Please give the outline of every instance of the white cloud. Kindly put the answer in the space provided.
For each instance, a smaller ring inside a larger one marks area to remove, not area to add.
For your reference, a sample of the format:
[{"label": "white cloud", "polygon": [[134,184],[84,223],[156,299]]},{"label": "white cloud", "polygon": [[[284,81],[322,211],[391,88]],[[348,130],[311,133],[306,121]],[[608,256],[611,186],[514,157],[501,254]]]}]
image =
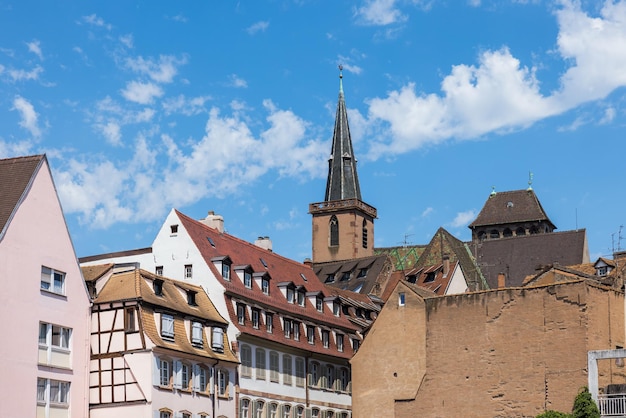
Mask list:
[{"label": "white cloud", "polygon": [[40,41],[35,39],[32,42],[26,43],[28,50],[36,55],[37,55],[40,60],[43,60],[43,56],[42,51],[40,45]]},{"label": "white cloud", "polygon": [[13,106],[12,110],[17,110],[20,114],[21,119],[19,125],[23,128],[29,131],[33,137],[37,138],[41,136],[41,131],[38,125],[38,115],[33,106],[29,101],[20,96],[16,96],[13,102]]},{"label": "white cloud", "polygon": [[132,34],[128,34],[119,37],[119,41],[125,46],[130,49],[132,49],[134,46],[134,41],[133,36]]},{"label": "white cloud", "polygon": [[476,218],[476,211],[472,209],[464,212],[459,212],[454,219],[449,225],[456,228],[467,226],[468,224]]},{"label": "white cloud", "polygon": [[417,91],[414,83],[408,83],[398,90],[390,91],[386,97],[370,99],[366,123],[369,129],[377,132],[371,144],[368,157],[374,159],[387,155],[399,154],[451,139],[459,140],[476,138],[489,133],[502,133],[527,127],[539,120],[565,112],[583,103],[606,97],[613,90],[626,84],[626,17],[626,0],[615,3],[607,0],[598,17],[591,17],[581,10],[578,2],[563,0],[561,8],[555,12],[559,24],[558,51],[563,59],[571,65],[561,78],[560,88],[548,94],[542,94],[534,68],[525,66],[505,47],[495,51],[485,51],[479,57],[478,65],[456,64],[441,83],[441,94],[428,94]]},{"label": "white cloud", "polygon": [[345,56],[339,55],[337,61],[338,64],[342,65],[342,68],[347,71],[354,74],[361,74],[362,70],[362,68],[354,64],[351,64],[351,60],[350,58]]},{"label": "white cloud", "polygon": [[399,22],[407,21],[407,16],[402,14],[396,6],[396,0],[366,0],[364,5],[355,10],[354,14],[358,21],[364,24],[369,25],[383,26]]},{"label": "white cloud", "polygon": [[469,6],[474,7],[479,7],[481,4],[481,0],[467,0]]},{"label": "white cloud", "polygon": [[188,116],[197,115],[197,114],[207,112],[205,105],[205,103],[212,98],[209,96],[201,96],[188,98],[183,95],[169,98],[163,100],[162,105],[164,111],[166,115],[178,113]]},{"label": "white cloud", "polygon": [[142,104],[149,104],[153,102],[156,97],[161,97],[164,93],[162,89],[157,85],[153,83],[144,83],[136,81],[132,81],[127,84],[125,89],[120,92],[126,100]]},{"label": "white cloud", "polygon": [[171,19],[177,22],[183,23],[187,23],[188,19],[183,14],[180,14],[173,16]]},{"label": "white cloud", "polygon": [[248,86],[246,81],[235,74],[231,74],[229,77],[229,85],[238,88],[247,88]]},{"label": "white cloud", "polygon": [[128,58],[126,61],[126,66],[139,74],[146,75],[156,82],[161,83],[171,83],[178,72],[178,67],[187,63],[187,57],[176,58],[176,57],[169,55],[161,55],[157,61],[151,58],[144,59],[144,58],[140,56],[136,58]]},{"label": "white cloud", "polygon": [[97,124],[96,127],[100,129],[101,132],[108,142],[113,145],[117,146],[121,145],[121,128],[118,123],[113,121],[109,121],[108,123],[102,124]]},{"label": "white cloud", "polygon": [[82,16],[81,21],[88,24],[93,26],[105,28],[105,29],[110,30],[112,29],[112,25],[106,23],[103,19],[99,17],[95,14],[93,14],[86,16]]},{"label": "white cloud", "polygon": [[246,29],[247,32],[252,35],[257,33],[260,32],[265,32],[266,30],[269,26],[269,22],[267,21],[260,21],[253,24]]},{"label": "white cloud", "polygon": [[614,119],[616,115],[616,111],[614,107],[607,107],[604,112],[604,114],[602,118],[599,123],[603,125],[611,123]]},{"label": "white cloud", "polygon": [[429,216],[430,214],[434,212],[434,209],[432,207],[428,207],[422,212],[421,217],[423,217],[424,218]]},{"label": "white cloud", "polygon": [[40,75],[43,71],[43,68],[38,65],[30,71],[27,71],[22,69],[14,70],[16,69],[11,69],[7,71],[9,75],[13,81],[34,80],[38,80]]}]

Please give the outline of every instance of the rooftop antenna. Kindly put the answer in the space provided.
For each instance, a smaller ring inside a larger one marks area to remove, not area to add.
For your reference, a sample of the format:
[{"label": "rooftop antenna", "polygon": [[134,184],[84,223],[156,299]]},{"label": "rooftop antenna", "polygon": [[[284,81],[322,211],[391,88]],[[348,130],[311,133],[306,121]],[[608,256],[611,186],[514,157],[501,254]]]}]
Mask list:
[{"label": "rooftop antenna", "polygon": [[623,239],[622,234],[623,225],[620,225],[618,232],[618,246],[617,250],[618,252],[621,251],[621,240]]},{"label": "rooftop antenna", "polygon": [[404,238],[402,242],[401,243],[404,248],[406,248],[407,247],[409,243],[408,238],[415,234],[404,234]]},{"label": "rooftop antenna", "polygon": [[531,191],[533,190],[532,185],[533,177],[533,173],[531,172],[529,172],[529,176],[528,185],[527,191]]}]

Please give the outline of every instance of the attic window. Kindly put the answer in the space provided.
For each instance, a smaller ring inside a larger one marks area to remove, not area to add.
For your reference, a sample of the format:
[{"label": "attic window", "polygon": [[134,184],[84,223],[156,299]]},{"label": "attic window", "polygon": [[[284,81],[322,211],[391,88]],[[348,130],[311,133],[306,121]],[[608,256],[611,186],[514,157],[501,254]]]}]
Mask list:
[{"label": "attic window", "polygon": [[304,274],[302,273],[300,273],[300,275],[304,281],[308,281]]},{"label": "attic window", "polygon": [[398,297],[398,302],[399,306],[405,306],[405,293],[402,292],[398,294],[399,298]]},{"label": "attic window", "polygon": [[416,283],[417,279],[417,276],[413,274],[414,275],[408,275],[407,277],[407,281],[411,283]]},{"label": "attic window", "polygon": [[212,238],[211,237],[207,237],[207,239],[211,246],[215,248],[215,244]]},{"label": "attic window", "polygon": [[155,295],[160,296],[164,295],[163,294],[162,292],[163,290],[163,280],[160,280],[156,279],[154,280],[153,281],[153,288]]},{"label": "attic window", "polygon": [[606,276],[608,271],[607,266],[597,267],[597,275],[600,276]]},{"label": "attic window", "polygon": [[196,294],[197,292],[189,290],[188,292],[187,290],[187,299],[188,305],[193,306],[197,306],[196,299]]},{"label": "attic window", "polygon": [[171,233],[172,234],[177,234],[178,232],[178,225],[176,224],[174,225],[170,225]]},{"label": "attic window", "polygon": [[334,274],[328,274],[326,278],[325,283],[330,283],[334,282],[335,278]]},{"label": "attic window", "polygon": [[268,266],[266,262],[263,258],[260,258],[260,260],[264,267],[267,268]]},{"label": "attic window", "polygon": [[429,272],[424,280],[424,283],[429,283],[434,281],[435,279],[435,272]]},{"label": "attic window", "polygon": [[163,266],[156,266],[155,270],[155,274],[159,276],[163,276]]},{"label": "attic window", "polygon": [[350,278],[351,273],[348,271],[349,272],[344,272],[341,277],[341,281],[348,281]]},{"label": "attic window", "polygon": [[368,269],[366,268],[361,268],[359,272],[357,278],[362,278],[366,276],[368,272]]}]

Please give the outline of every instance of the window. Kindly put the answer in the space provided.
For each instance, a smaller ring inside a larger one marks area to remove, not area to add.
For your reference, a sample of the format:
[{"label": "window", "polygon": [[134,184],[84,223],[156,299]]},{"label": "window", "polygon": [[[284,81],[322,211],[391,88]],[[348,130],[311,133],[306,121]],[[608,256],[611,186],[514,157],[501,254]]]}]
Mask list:
[{"label": "window", "polygon": [[170,381],[172,368],[172,364],[169,360],[163,359],[159,359],[159,377],[160,375],[159,382],[160,386],[170,386]]},{"label": "window", "polygon": [[252,361],[252,354],[250,346],[246,345],[242,345],[240,350],[241,372],[242,377],[251,377]]},{"label": "window", "polygon": [[310,365],[309,378],[309,386],[317,387],[319,384],[319,363],[312,362]]},{"label": "window", "polygon": [[512,230],[508,228],[505,228],[503,232],[503,236],[506,237],[511,237],[513,234]]},{"label": "window", "polygon": [[258,329],[259,329],[259,323],[260,311],[257,309],[252,308],[252,324],[253,328]]},{"label": "window", "polygon": [[222,262],[222,276],[224,280],[230,280],[230,264],[226,262]]},{"label": "window", "polygon": [[206,392],[207,388],[207,371],[204,367],[198,366],[198,390],[201,392]]},{"label": "window", "polygon": [[289,303],[294,303],[294,289],[290,287],[287,287],[286,292],[286,296],[288,304]]},{"label": "window", "polygon": [[250,418],[249,411],[250,401],[247,399],[243,399],[241,400],[240,411],[240,415],[238,415],[242,418]]},{"label": "window", "polygon": [[278,353],[274,351],[270,351],[270,381],[274,382],[278,382],[279,380],[279,357]]},{"label": "window", "polygon": [[292,322],[290,319],[286,319],[286,318],[283,320],[284,324],[284,334],[285,338],[291,338]]},{"label": "window", "polygon": [[237,304],[237,315],[238,323],[242,325],[246,324],[245,323],[245,305],[239,304]]},{"label": "window", "polygon": [[357,278],[362,278],[367,276],[368,270],[367,268],[361,268],[357,276]]},{"label": "window", "polygon": [[181,415],[182,418],[191,418],[191,414],[184,412],[182,412]]},{"label": "window", "polygon": [[607,266],[597,267],[597,275],[600,276],[606,276],[607,274]]},{"label": "window", "polygon": [[265,372],[266,366],[266,355],[265,350],[260,348],[256,348],[255,355],[256,367],[256,379],[261,380],[265,380],[266,376]]},{"label": "window", "polygon": [[342,273],[340,280],[341,281],[348,281],[350,280],[351,272],[347,271],[347,272]]},{"label": "window", "polygon": [[338,246],[339,244],[339,229],[337,217],[333,215],[331,218],[329,225],[329,233],[330,237],[329,242],[329,246]]},{"label": "window", "polygon": [[132,307],[125,309],[125,315],[124,320],[125,324],[124,326],[127,333],[136,331],[135,309]]},{"label": "window", "polygon": [[260,261],[265,268],[268,268],[268,264],[267,263],[263,258],[259,258]]},{"label": "window", "polygon": [[224,343],[223,336],[224,330],[221,328],[217,327],[213,327],[212,332],[212,350],[218,352],[223,352],[224,350]]},{"label": "window", "polygon": [[192,279],[193,275],[193,270],[192,265],[188,265],[190,264],[184,266],[184,275],[185,279]]},{"label": "window", "polygon": [[272,333],[273,331],[273,314],[269,313],[266,313],[266,329],[268,333]]},{"label": "window", "polygon": [[427,283],[434,282],[436,277],[436,272],[430,272],[428,273],[427,274],[425,280],[424,278],[424,283]]},{"label": "window", "polygon": [[292,360],[291,356],[287,355],[283,355],[283,384],[287,385],[291,385],[292,383]]},{"label": "window", "polygon": [[228,396],[229,386],[229,373],[228,371],[223,369],[219,369],[218,372],[218,395],[223,397]]},{"label": "window", "polygon": [[333,301],[333,314],[336,316],[340,316],[340,303],[337,301]]},{"label": "window", "polygon": [[352,338],[353,351],[356,353],[358,350],[360,345],[360,341],[358,339],[354,338],[353,340]]},{"label": "window", "polygon": [[330,390],[334,389],[335,381],[335,371],[333,366],[329,365],[327,365],[325,369],[326,369],[325,378],[326,383],[326,387],[325,388]]},{"label": "window", "polygon": [[369,248],[368,247],[368,235],[367,222],[364,218],[362,226],[362,247],[365,249]]},{"label": "window", "polygon": [[490,231],[490,238],[499,238],[500,236],[500,234],[498,230],[495,229]]},{"label": "window", "polygon": [[309,344],[314,344],[315,342],[315,327],[311,325],[307,325],[307,339]]},{"label": "window", "polygon": [[262,290],[263,293],[267,295],[269,295],[269,279],[265,277],[264,276],[261,280]]},{"label": "window", "polygon": [[271,405],[270,403],[269,414],[269,418],[277,418],[278,405],[274,403],[272,403]]},{"label": "window", "polygon": [[70,383],[51,379],[37,378],[37,403],[39,407],[60,407],[65,408],[69,407]]},{"label": "window", "polygon": [[50,268],[42,266],[41,273],[41,289],[44,290],[62,295],[66,294],[65,293],[65,273],[60,272]]},{"label": "window", "polygon": [[71,367],[71,339],[72,329],[41,322],[39,325],[39,352],[38,363],[67,368]]},{"label": "window", "polygon": [[203,327],[202,323],[194,321],[192,322],[191,331],[191,341],[194,346],[201,347],[203,346]]},{"label": "window", "polygon": [[521,236],[526,235],[526,230],[522,227],[520,227],[516,229],[516,231],[515,235],[517,236]]},{"label": "window", "polygon": [[264,401],[260,400],[257,400],[256,403],[256,414],[254,418],[264,418],[265,405]]},{"label": "window", "polygon": [[296,418],[304,418],[304,408],[302,406],[298,406],[296,409]]},{"label": "window", "polygon": [[329,348],[329,331],[327,330],[322,330],[322,339],[323,347],[325,348]]},{"label": "window", "polygon": [[168,411],[160,411],[159,416],[159,418],[171,418],[171,413]]},{"label": "window", "polygon": [[327,412],[326,410],[325,418],[334,418],[334,412],[330,410],[328,410]]},{"label": "window", "polygon": [[406,296],[404,292],[400,292],[398,295],[398,302],[399,306],[405,306],[405,296]]},{"label": "window", "polygon": [[249,271],[245,271],[244,274],[244,283],[245,287],[251,289],[252,287],[252,275]]},{"label": "window", "polygon": [[181,375],[181,386],[182,390],[188,390],[191,378],[190,367],[188,364],[182,362],[180,371]]},{"label": "window", "polygon": [[327,274],[327,276],[324,283],[333,283],[335,279],[335,274],[331,273],[332,274]]},{"label": "window", "polygon": [[193,306],[197,306],[196,300],[196,296],[197,292],[189,290],[187,292],[187,301],[188,305]]},{"label": "window", "polygon": [[295,362],[295,364],[296,386],[300,387],[304,387],[305,383],[305,363],[304,359],[300,357],[296,357]]},{"label": "window", "polygon": [[163,266],[157,266],[155,269],[155,274],[159,276],[163,276]]},{"label": "window", "polygon": [[172,315],[166,314],[161,314],[161,336],[168,339],[174,339],[174,320]]},{"label": "window", "polygon": [[297,341],[301,340],[300,339],[300,323],[295,321],[293,323],[293,339]]},{"label": "window", "polygon": [[317,311],[322,312],[323,312],[323,298],[320,296],[316,296],[316,307]]},{"label": "window", "polygon": [[349,377],[349,373],[348,369],[344,368],[340,368],[340,377],[338,380],[338,385],[337,389],[340,391],[347,392],[349,387],[350,378]]},{"label": "window", "polygon": [[162,280],[157,279],[153,280],[153,288],[155,295],[160,296],[164,295],[163,294],[163,280]]},{"label": "window", "polygon": [[170,225],[171,234],[177,234],[178,232],[178,226],[177,224],[175,225]]},{"label": "window", "polygon": [[286,405],[283,406],[283,416],[280,418],[291,418],[291,406],[286,404]]},{"label": "window", "polygon": [[343,352],[344,346],[344,336],[341,334],[336,334],[337,345],[337,349],[339,352]]},{"label": "window", "polygon": [[298,290],[297,295],[297,301],[298,305],[303,306],[305,306],[305,294],[304,290]]},{"label": "window", "polygon": [[312,409],[311,418],[319,418],[319,410],[317,409]]}]

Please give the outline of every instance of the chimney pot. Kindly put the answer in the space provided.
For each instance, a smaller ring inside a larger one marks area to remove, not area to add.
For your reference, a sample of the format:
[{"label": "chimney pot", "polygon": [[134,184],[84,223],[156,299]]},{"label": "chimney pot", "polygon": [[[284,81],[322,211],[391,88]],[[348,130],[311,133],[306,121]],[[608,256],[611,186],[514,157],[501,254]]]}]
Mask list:
[{"label": "chimney pot", "polygon": [[224,219],[223,217],[219,215],[215,215],[214,211],[209,211],[207,216],[205,219],[201,219],[200,222],[201,222],[208,226],[217,230],[221,233],[225,232],[224,231]]}]

